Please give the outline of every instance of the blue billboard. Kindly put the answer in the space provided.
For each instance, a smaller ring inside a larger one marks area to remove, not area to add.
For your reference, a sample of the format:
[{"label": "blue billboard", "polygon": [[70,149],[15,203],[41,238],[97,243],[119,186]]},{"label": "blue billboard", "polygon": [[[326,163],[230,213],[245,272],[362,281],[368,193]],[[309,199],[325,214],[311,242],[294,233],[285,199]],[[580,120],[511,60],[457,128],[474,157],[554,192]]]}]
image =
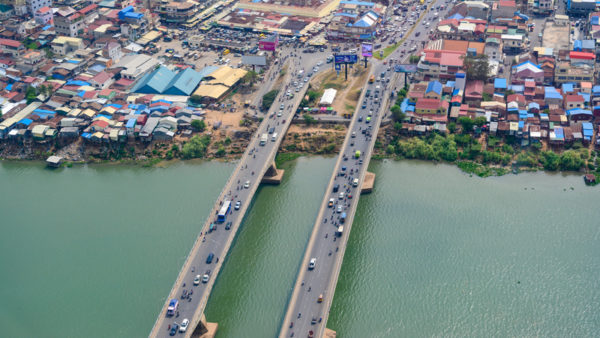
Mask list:
[{"label": "blue billboard", "polygon": [[358,56],[355,54],[349,54],[347,55],[336,55],[334,56],[336,65],[337,64],[341,64],[344,63],[353,64],[358,62]]}]

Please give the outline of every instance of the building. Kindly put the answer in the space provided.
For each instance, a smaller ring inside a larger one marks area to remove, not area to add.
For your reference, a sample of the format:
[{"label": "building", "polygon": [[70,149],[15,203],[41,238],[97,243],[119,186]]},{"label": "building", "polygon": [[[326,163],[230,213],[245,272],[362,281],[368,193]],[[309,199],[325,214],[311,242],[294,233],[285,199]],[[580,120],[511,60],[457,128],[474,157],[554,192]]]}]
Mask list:
[{"label": "building", "polygon": [[53,22],[53,13],[51,8],[47,6],[45,6],[38,9],[34,12],[34,16],[35,22],[36,22],[41,25],[52,24]]},{"label": "building", "polygon": [[594,0],[567,0],[567,12],[571,14],[587,14],[596,10],[596,1]]},{"label": "building", "polygon": [[120,72],[122,77],[129,80],[137,80],[149,72],[155,69],[155,67],[160,63],[155,59],[150,56],[143,54],[130,54],[121,58],[112,68],[119,68],[122,70]]},{"label": "building", "polygon": [[247,71],[241,69],[237,69],[227,66],[222,66],[206,76],[207,82],[203,83],[194,91],[193,95],[202,97],[205,101],[217,101],[221,99],[243,78]]},{"label": "building", "polygon": [[539,66],[535,64],[530,61],[527,61],[520,64],[516,65],[512,67],[512,81],[516,84],[523,84],[526,80],[530,79],[534,80],[536,84],[540,84],[544,82],[544,72]]},{"label": "building", "polygon": [[522,51],[525,46],[524,42],[523,35],[517,34],[502,34],[501,39],[503,46],[503,51],[506,53],[518,53]]},{"label": "building", "polygon": [[465,54],[465,52],[449,50],[435,50],[425,49],[421,57],[417,66],[418,74],[422,76],[425,79],[440,79],[445,81],[456,78],[456,73],[460,71],[463,66],[463,62],[462,58]]},{"label": "building", "polygon": [[59,36],[52,41],[51,45],[54,53],[60,55],[66,55],[70,53],[84,48],[83,40],[80,38],[63,36]]},{"label": "building", "polygon": [[33,15],[41,8],[46,7],[51,8],[52,6],[52,1],[50,0],[26,0],[26,3],[29,13]]},{"label": "building", "polygon": [[160,1],[156,10],[160,17],[163,24],[180,24],[189,22],[193,21],[194,16],[197,14],[198,3],[194,1],[189,0],[179,1],[175,1],[164,0]]},{"label": "building", "polygon": [[62,35],[66,36],[75,37],[83,34],[85,29],[97,16],[97,6],[95,3],[77,11],[71,7],[63,7],[58,10],[54,19],[55,29],[58,35]]},{"label": "building", "polygon": [[12,7],[13,8],[16,15],[25,15],[27,12],[27,5],[26,0],[0,0],[0,4]]},{"label": "building", "polygon": [[568,82],[578,83],[582,82],[593,82],[594,78],[594,68],[590,66],[583,66],[577,67],[573,66],[567,62],[560,62],[555,65],[554,80],[556,84],[560,84]]},{"label": "building", "polygon": [[0,51],[5,54],[10,54],[14,57],[17,57],[22,54],[25,50],[25,48],[21,42],[15,40],[7,39],[0,39]]},{"label": "building", "polygon": [[157,70],[144,76],[134,87],[132,91],[137,93],[152,94],[176,95],[189,96],[198,85],[202,79],[202,74],[190,68],[177,72],[171,70],[161,65]]}]

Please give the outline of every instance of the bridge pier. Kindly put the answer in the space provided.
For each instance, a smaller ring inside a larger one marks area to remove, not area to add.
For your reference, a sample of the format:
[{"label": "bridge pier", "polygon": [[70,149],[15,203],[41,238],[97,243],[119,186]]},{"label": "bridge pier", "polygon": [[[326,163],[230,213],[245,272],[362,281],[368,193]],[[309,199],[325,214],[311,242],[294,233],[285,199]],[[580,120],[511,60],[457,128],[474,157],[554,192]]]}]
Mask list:
[{"label": "bridge pier", "polygon": [[365,174],[364,180],[361,186],[361,194],[366,194],[372,192],[376,175],[373,173],[367,171]]},{"label": "bridge pier", "polygon": [[283,176],[285,171],[282,169],[277,169],[275,163],[272,163],[270,167],[267,170],[261,181],[262,184],[274,184],[276,185],[281,183]]},{"label": "bridge pier", "polygon": [[217,329],[218,329],[218,323],[210,323],[206,321],[206,317],[203,313],[201,319],[191,335],[191,337],[196,338],[215,338]]}]

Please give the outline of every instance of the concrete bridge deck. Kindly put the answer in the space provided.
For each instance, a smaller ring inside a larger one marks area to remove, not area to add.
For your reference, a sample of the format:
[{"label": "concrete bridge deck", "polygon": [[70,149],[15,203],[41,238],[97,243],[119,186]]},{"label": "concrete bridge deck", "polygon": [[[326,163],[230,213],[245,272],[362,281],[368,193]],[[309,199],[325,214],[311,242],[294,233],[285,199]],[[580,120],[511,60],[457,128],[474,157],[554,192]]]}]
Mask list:
[{"label": "concrete bridge deck", "polygon": [[[185,318],[191,322],[184,337],[197,336],[210,337],[215,329],[215,325],[207,325],[203,313],[217,277],[246,212],[260,183],[278,183],[281,179],[284,171],[274,168],[274,160],[282,139],[291,123],[295,112],[301,101],[302,95],[297,95],[291,100],[285,98],[285,89],[281,91],[253,137],[249,145],[226,184],[200,231],[198,236],[160,312],[149,337],[169,337],[169,327],[175,323],[180,324]],[[225,201],[231,201],[231,210],[222,224],[216,222],[218,212]],[[289,83],[294,73],[303,66],[314,66],[319,59],[315,59],[308,65],[296,65],[291,61],[284,83]],[[169,301],[177,298],[178,308],[173,316],[166,316]],[[198,275],[202,276],[210,269],[210,277],[208,282],[194,285],[194,278]],[[265,145],[260,145],[261,134],[268,134],[268,139]],[[281,117],[275,116],[283,103],[284,109]],[[216,224],[216,230],[209,231],[210,224]],[[207,259],[210,254],[214,256],[212,262],[208,263]],[[240,201],[239,210],[235,208],[236,201]],[[274,133],[268,133],[269,128],[275,128]],[[184,292],[192,295],[181,298]],[[278,136],[273,139],[275,132]]]}]

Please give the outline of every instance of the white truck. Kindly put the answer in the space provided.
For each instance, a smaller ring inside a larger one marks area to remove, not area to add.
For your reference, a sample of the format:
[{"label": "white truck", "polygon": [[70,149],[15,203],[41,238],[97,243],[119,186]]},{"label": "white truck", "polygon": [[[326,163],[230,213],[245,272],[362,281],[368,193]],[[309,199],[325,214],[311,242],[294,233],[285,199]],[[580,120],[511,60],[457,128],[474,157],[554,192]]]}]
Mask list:
[{"label": "white truck", "polygon": [[260,141],[260,146],[264,146],[267,143],[268,139],[268,134],[264,133],[265,134],[262,134]]}]

